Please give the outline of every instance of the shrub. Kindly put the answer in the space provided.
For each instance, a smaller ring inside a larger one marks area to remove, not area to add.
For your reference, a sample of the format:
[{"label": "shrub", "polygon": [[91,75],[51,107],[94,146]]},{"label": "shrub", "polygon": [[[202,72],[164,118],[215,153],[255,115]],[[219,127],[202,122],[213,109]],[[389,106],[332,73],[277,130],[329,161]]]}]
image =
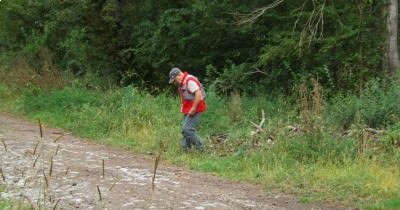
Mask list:
[{"label": "shrub", "polygon": [[358,96],[354,94],[347,94],[349,95],[340,94],[333,98],[330,105],[325,113],[326,118],[331,122],[338,127],[349,128],[351,124],[355,121],[358,115],[360,121],[370,127],[377,128],[381,128],[392,125],[400,120],[400,92],[399,85],[395,83],[389,84],[386,88],[380,80],[370,80],[365,87],[361,94]]}]

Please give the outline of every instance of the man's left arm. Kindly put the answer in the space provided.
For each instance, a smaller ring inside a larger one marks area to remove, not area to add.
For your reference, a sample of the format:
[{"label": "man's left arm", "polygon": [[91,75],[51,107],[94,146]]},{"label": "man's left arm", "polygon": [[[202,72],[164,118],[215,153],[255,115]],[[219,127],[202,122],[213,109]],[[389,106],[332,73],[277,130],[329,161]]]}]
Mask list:
[{"label": "man's left arm", "polygon": [[193,116],[196,112],[197,107],[199,103],[201,100],[201,93],[200,89],[196,90],[194,93],[195,97],[194,100],[193,105],[188,114],[189,116]]}]

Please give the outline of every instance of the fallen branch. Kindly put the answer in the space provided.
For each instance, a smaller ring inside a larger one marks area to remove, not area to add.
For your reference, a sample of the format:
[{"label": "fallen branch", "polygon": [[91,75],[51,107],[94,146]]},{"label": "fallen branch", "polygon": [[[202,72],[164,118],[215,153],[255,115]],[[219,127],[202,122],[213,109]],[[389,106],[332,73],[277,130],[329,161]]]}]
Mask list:
[{"label": "fallen branch", "polygon": [[290,133],[291,131],[291,133],[294,132],[298,132],[302,130],[300,126],[301,125],[288,125],[287,127]]},{"label": "fallen branch", "polygon": [[376,134],[380,134],[386,132],[383,130],[379,130],[371,128],[366,128],[365,130],[371,133]]},{"label": "fallen branch", "polygon": [[263,128],[262,127],[265,122],[265,113],[263,109],[262,111],[262,118],[259,124],[253,123],[255,122],[250,121],[250,123],[251,123],[258,129],[254,132],[256,133],[259,133],[261,130],[261,132],[265,132]]},{"label": "fallen branch", "polygon": [[259,133],[260,131],[264,132],[264,131],[260,126],[255,123],[251,121],[250,122],[251,124],[257,128],[257,130],[253,133]]}]

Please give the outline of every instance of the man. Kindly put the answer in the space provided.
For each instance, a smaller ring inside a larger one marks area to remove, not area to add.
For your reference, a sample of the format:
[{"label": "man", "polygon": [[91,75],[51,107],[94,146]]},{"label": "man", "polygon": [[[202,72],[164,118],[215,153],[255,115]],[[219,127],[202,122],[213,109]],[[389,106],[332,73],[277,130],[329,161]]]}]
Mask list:
[{"label": "man", "polygon": [[200,118],[203,112],[206,111],[205,92],[201,84],[196,77],[187,73],[188,72],[182,72],[179,68],[173,67],[169,74],[169,83],[178,85],[179,92],[182,100],[181,112],[184,114],[183,119],[182,134],[183,136],[181,144],[183,152],[186,152],[193,147],[197,150],[202,151],[204,147],[200,139],[197,135],[197,131],[196,130],[199,124]]}]

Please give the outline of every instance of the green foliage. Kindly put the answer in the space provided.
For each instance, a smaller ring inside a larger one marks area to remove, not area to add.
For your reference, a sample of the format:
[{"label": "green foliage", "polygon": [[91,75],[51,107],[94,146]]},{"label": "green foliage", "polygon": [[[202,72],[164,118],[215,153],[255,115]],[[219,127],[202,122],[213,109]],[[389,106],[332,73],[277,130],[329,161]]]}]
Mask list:
[{"label": "green foliage", "polygon": [[[275,87],[281,84],[286,87],[297,84],[306,79],[318,77],[324,87],[336,90],[349,89],[354,90],[363,79],[371,75],[378,75],[375,69],[380,69],[384,42],[383,33],[384,28],[379,24],[379,20],[373,14],[379,13],[378,7],[383,7],[383,4],[377,2],[371,3],[360,2],[356,4],[343,1],[327,2],[323,1],[313,4],[309,1],[305,2],[288,3],[284,6],[292,13],[283,15],[281,11],[276,11],[277,15],[287,17],[284,23],[281,18],[275,21],[285,26],[280,30],[271,30],[267,32],[269,37],[258,63],[260,69],[271,74],[267,76],[259,75],[269,79],[275,79],[269,82],[271,86]],[[278,17],[266,14],[265,18],[273,19]],[[287,22],[296,23],[294,27],[290,27]],[[367,13],[372,15],[364,15]]]},{"label": "green foliage", "polygon": [[60,64],[65,65],[66,70],[77,75],[85,73],[85,69],[90,68],[87,66],[88,54],[88,45],[86,40],[85,42],[85,34],[86,32],[84,28],[76,28],[71,31],[61,45],[61,47],[65,50],[65,54],[63,60]]},{"label": "green foliage", "polygon": [[397,154],[398,155],[396,152],[400,146],[400,124],[398,121],[395,125],[391,126],[389,130],[387,131],[387,135],[381,140],[380,145],[383,149],[384,151],[388,152],[388,155],[390,159],[392,156]]},{"label": "green foliage", "polygon": [[253,86],[249,86],[247,82],[249,76],[245,70],[249,69],[249,65],[243,64],[238,65],[232,64],[228,67],[225,67],[221,73],[218,73],[215,67],[209,65],[207,68],[208,77],[217,78],[213,82],[217,89],[218,89],[218,93],[223,94],[228,94],[232,92],[232,91],[236,91],[245,92],[250,94],[255,95],[256,91],[255,90],[253,94],[252,91],[250,91],[256,88]]},{"label": "green foliage", "polygon": [[91,92],[79,89],[70,88],[66,88],[62,90],[57,90],[53,91],[48,94],[43,92],[38,89],[33,89],[25,94],[24,101],[24,109],[25,113],[46,111],[53,112],[51,111],[63,112],[67,111],[73,108],[77,109],[82,107],[88,105],[98,104],[97,96]]},{"label": "green foliage", "polygon": [[[386,4],[380,1],[315,1],[285,2],[259,16],[251,25],[236,25],[242,14],[249,14],[255,9],[265,6],[265,1],[253,0],[245,3],[231,0],[217,1],[139,1],[135,2],[107,0],[103,1],[82,0],[64,1],[27,1],[18,0],[0,2],[0,42],[1,60],[2,64],[12,62],[16,55],[22,55],[36,71],[40,71],[43,49],[48,50],[55,65],[61,70],[86,79],[85,83],[95,82],[92,86],[133,85],[147,88],[157,92],[167,85],[166,78],[171,66],[178,66],[208,81],[209,86],[214,83],[221,93],[239,92],[253,95],[271,92],[289,92],[304,80],[318,77],[323,86],[333,93],[339,90],[355,90],[371,76],[384,77],[381,68],[384,59],[385,17],[380,13]],[[96,81],[97,76],[104,82]],[[210,67],[214,71],[210,75]]]},{"label": "green foliage", "polygon": [[[229,97],[222,97],[216,94],[216,86],[209,86],[207,98],[208,110],[203,116],[199,133],[206,145],[206,152],[202,154],[182,154],[179,150],[181,118],[179,111],[179,98],[163,94],[154,96],[130,86],[125,88],[102,91],[96,91],[78,88],[67,88],[60,90],[45,91],[41,89],[24,89],[19,91],[2,85],[0,91],[2,109],[22,111],[34,120],[40,119],[45,124],[61,127],[85,137],[93,138],[102,143],[113,145],[143,153],[159,151],[160,142],[166,146],[164,156],[167,161],[218,174],[235,179],[254,181],[269,187],[277,187],[283,190],[307,195],[304,200],[344,201],[353,203],[373,203],[382,199],[390,199],[399,195],[399,168],[395,167],[400,159],[400,151],[394,142],[398,142],[398,123],[388,128],[388,135],[384,135],[378,144],[365,153],[359,152],[359,141],[355,136],[339,137],[330,131],[335,126],[323,116],[317,133],[304,130],[305,121],[299,117],[298,104],[293,104],[284,96],[274,98],[241,96],[237,93]],[[249,121],[260,123],[262,110],[267,114],[263,132],[255,133],[256,128]],[[307,93],[314,100],[306,103],[314,103],[320,99],[314,94]],[[296,123],[300,123],[298,131],[287,127]],[[13,101],[20,93],[23,92],[22,100]],[[307,114],[319,113],[313,107]],[[12,106],[3,106],[10,103],[14,101]],[[325,109],[326,113],[333,109]],[[329,115],[334,115],[335,109]]]},{"label": "green foliage", "polygon": [[[166,157],[171,161],[234,178],[250,180],[296,192],[313,191],[312,196],[328,200],[369,197],[378,200],[399,196],[398,169],[391,168],[400,158],[399,149],[400,92],[399,83],[385,81],[384,59],[385,17],[381,12],[386,2],[374,0],[351,1],[287,1],[267,11],[250,25],[237,25],[238,18],[270,3],[257,0],[246,1],[220,0],[202,1],[106,0],[36,1],[16,0],[12,1],[2,0],[0,4],[0,56],[1,74],[20,75],[11,81],[22,80],[21,84],[30,88],[16,90],[0,84],[0,102],[2,109],[23,112],[31,117],[103,142],[142,152],[158,151],[160,142],[166,145]],[[206,84],[208,109],[203,118],[200,130],[209,152],[203,155],[180,155],[179,150],[180,126],[179,99],[161,92],[167,85],[167,76],[171,66],[177,66],[199,77]],[[61,89],[63,83],[44,73],[59,71],[74,75],[74,79],[68,80],[73,87]],[[257,131],[251,122],[259,123],[263,110],[267,116],[262,133]],[[365,127],[387,130],[382,135],[370,136],[364,134]],[[52,82],[60,85],[58,89],[47,90],[43,87]],[[349,130],[353,133],[343,136],[340,132]],[[372,174],[377,170],[381,172],[378,177]],[[307,83],[313,78],[317,78],[314,83]],[[366,156],[372,160],[363,162]],[[361,149],[366,146],[368,153]]]},{"label": "green foliage", "polygon": [[331,162],[336,164],[340,164],[344,160],[351,158],[355,158],[356,152],[356,146],[355,142],[350,139],[338,140],[329,136],[304,135],[300,135],[287,140],[285,140],[282,144],[278,145],[283,154],[283,151],[287,153],[289,158],[293,158],[293,160],[299,161],[305,164],[315,163],[320,162]]},{"label": "green foliage", "polygon": [[347,129],[358,116],[360,121],[370,127],[377,128],[383,128],[398,122],[400,118],[399,114],[400,112],[400,108],[398,105],[400,102],[400,93],[398,83],[391,83],[386,87],[378,80],[370,80],[366,85],[364,89],[359,96],[352,94],[345,95],[341,94],[334,97],[327,113],[327,117],[334,123]]}]

